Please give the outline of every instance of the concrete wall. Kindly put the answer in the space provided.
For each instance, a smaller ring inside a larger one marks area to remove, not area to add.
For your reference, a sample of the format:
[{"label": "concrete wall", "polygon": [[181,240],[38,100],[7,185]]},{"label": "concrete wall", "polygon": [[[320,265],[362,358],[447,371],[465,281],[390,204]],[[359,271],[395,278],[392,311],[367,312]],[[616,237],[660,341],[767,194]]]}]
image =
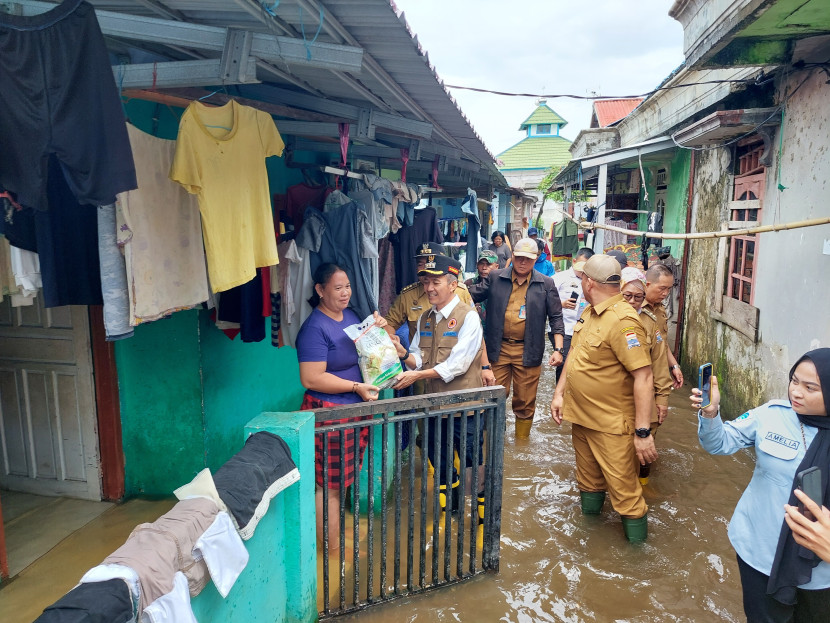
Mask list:
[{"label": "concrete wall", "polygon": [[[757,249],[754,305],[759,311],[758,343],[710,316],[716,296],[714,281],[718,244],[715,240],[693,241],[688,261],[688,286],[682,360],[687,374],[704,362],[713,361],[724,397],[724,414],[731,417],[772,398],[786,397],[787,374],[794,361],[807,350],[830,345],[830,326],[827,311],[830,306],[830,290],[827,286],[830,269],[830,256],[822,253],[823,242],[830,238],[830,226],[825,226],[761,234]],[[781,183],[787,188],[779,192],[777,175],[779,135],[774,140],[775,157],[767,172],[767,183],[762,218],[762,224],[785,223],[830,215],[826,200],[830,175],[830,134],[825,114],[830,88],[823,73],[815,72],[786,104],[781,157]],[[725,148],[698,153],[694,185],[693,231],[711,231],[719,229],[721,222],[728,219],[728,203],[732,190],[730,151]],[[793,91],[807,75],[801,71],[777,86],[779,93]]]}]

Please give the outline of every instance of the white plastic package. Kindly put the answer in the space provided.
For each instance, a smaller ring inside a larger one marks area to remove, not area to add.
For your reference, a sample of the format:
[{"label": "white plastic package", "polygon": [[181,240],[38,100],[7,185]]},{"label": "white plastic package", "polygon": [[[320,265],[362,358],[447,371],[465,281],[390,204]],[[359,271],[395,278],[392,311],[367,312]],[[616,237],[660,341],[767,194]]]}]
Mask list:
[{"label": "white plastic package", "polygon": [[345,333],[354,341],[359,357],[359,365],[364,382],[383,389],[394,385],[396,377],[403,372],[397,352],[391,338],[385,330],[380,328],[375,325],[374,317],[370,315],[363,322],[344,328]]}]

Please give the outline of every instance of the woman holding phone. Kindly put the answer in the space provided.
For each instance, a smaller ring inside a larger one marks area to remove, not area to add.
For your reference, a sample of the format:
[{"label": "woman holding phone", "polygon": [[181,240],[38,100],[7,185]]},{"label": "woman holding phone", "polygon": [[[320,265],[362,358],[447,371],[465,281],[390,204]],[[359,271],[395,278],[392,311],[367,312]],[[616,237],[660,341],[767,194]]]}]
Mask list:
[{"label": "woman holding phone", "polygon": [[797,485],[799,473],[814,466],[823,470],[822,487],[824,501],[830,499],[828,484],[830,459],[830,348],[821,348],[804,354],[792,368],[789,375],[788,400],[774,400],[752,410],[729,422],[723,422],[719,413],[720,396],[716,376],[711,378],[711,404],[701,409],[701,391],[693,388],[690,399],[699,416],[698,432],[701,445],[710,454],[731,454],[742,448],[755,447],[756,466],[751,480],[739,501],[729,525],[728,536],[737,554],[742,585],[744,608],[748,622],[812,622],[827,621],[830,610],[830,564],[796,543],[789,525],[784,519],[785,505],[798,506],[799,500],[793,492]]}]

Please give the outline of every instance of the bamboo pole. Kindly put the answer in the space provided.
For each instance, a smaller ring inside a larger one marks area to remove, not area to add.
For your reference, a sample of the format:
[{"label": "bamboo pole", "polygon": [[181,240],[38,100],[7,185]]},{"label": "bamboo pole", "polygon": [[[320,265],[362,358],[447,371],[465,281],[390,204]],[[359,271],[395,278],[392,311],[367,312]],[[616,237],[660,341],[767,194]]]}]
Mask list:
[{"label": "bamboo pole", "polygon": [[582,229],[603,229],[623,233],[629,236],[636,236],[645,235],[650,238],[671,239],[683,240],[688,239],[711,239],[770,232],[817,226],[830,224],[830,217],[826,217],[793,222],[760,226],[749,228],[735,229],[710,232],[682,233],[662,233],[631,230],[603,224],[589,223],[585,221],[578,221],[560,210],[565,216],[576,223]]}]

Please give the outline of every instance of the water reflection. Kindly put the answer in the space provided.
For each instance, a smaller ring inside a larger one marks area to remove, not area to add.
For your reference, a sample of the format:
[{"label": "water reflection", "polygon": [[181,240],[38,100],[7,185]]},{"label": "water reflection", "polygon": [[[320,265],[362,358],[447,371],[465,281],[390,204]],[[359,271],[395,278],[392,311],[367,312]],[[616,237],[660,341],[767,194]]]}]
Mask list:
[{"label": "water reflection", "polygon": [[432,622],[451,621],[560,622],[607,621],[635,623],[744,620],[737,563],[726,536],[727,522],[752,472],[752,458],[746,452],[727,457],[711,457],[699,448],[696,436],[696,418],[687,404],[688,387],[673,393],[669,415],[656,440],[660,456],[645,492],[649,510],[649,540],[641,545],[630,545],[625,539],[619,519],[607,500],[601,516],[583,517],[575,484],[569,424],[557,428],[546,411],[553,391],[553,373],[546,372],[541,383],[536,420],[529,440],[514,440],[510,413],[506,440],[500,573],[480,576],[461,584],[372,608],[341,620]]}]

